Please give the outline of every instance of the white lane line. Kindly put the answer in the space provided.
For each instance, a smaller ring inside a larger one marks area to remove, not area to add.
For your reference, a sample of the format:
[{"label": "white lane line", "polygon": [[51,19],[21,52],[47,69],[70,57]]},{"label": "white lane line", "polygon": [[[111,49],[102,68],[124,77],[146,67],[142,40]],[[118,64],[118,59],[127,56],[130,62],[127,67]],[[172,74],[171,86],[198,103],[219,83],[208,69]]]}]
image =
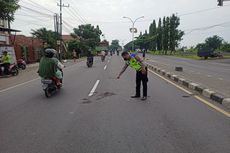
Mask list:
[{"label": "white lane line", "polygon": [[106,70],[107,66],[108,65],[105,65],[104,70]]},{"label": "white lane line", "polygon": [[16,85],[2,90],[0,90],[0,93],[2,93],[6,91],[10,90],[23,85],[30,83],[39,79],[41,78],[37,78],[32,80]]},{"label": "white lane line", "polygon": [[97,80],[91,91],[88,96],[90,97],[94,95],[92,94],[94,94],[96,89],[99,84],[100,80]]},{"label": "white lane line", "polygon": [[[210,102],[204,99],[199,96],[198,97],[197,95],[193,97],[199,100],[199,101],[203,103],[217,111],[221,113],[230,118],[230,112],[228,112],[216,106]],[[178,85],[171,81],[156,73],[154,71],[148,70],[150,72],[154,74],[160,78],[166,81],[174,86],[190,95],[193,94],[193,93]]]},{"label": "white lane line", "polygon": [[[24,82],[20,84],[18,84],[14,86],[1,90],[0,89],[0,93],[2,93],[15,88],[18,87],[19,87],[26,84],[30,83],[39,79],[41,78],[39,77],[37,78],[36,78],[32,80],[25,82]],[[76,66],[76,65],[78,63],[74,64],[63,69],[66,70],[67,70]],[[77,62],[79,63],[86,61],[84,60],[80,61],[82,62]]]}]

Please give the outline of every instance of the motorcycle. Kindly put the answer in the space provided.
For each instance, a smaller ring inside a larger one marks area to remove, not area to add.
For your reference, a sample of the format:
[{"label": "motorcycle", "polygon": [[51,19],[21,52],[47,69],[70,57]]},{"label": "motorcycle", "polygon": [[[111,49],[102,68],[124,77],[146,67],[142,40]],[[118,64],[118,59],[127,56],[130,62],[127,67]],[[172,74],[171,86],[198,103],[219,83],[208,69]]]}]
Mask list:
[{"label": "motorcycle", "polygon": [[41,81],[43,89],[45,93],[45,96],[48,98],[52,96],[59,88],[60,90],[62,86],[61,85],[57,85],[56,81],[54,79],[50,78],[45,78],[47,79],[42,79]]},{"label": "motorcycle", "polygon": [[87,63],[86,63],[89,68],[93,66],[93,57],[87,57]]},{"label": "motorcycle", "polygon": [[[48,98],[52,96],[56,91],[61,89],[62,87],[62,85],[63,79],[60,79],[60,83],[62,84],[58,85],[56,80],[58,79],[56,78],[44,78],[46,79],[42,79],[41,81],[43,89],[45,93],[45,96]],[[63,71],[62,69],[66,66],[62,65],[59,61],[58,65],[58,69],[59,69],[62,76],[63,78]]]},{"label": "motorcycle", "polygon": [[104,62],[105,60],[105,56],[101,56],[101,61]]},{"label": "motorcycle", "polygon": [[0,76],[9,76],[7,75],[17,76],[19,72],[18,68],[16,64],[11,64],[8,69],[9,74],[8,75],[4,73],[4,69],[3,66],[0,66]]},{"label": "motorcycle", "polygon": [[17,60],[17,62],[18,68],[22,68],[20,69],[24,70],[26,69],[26,62],[22,59],[21,59]]}]

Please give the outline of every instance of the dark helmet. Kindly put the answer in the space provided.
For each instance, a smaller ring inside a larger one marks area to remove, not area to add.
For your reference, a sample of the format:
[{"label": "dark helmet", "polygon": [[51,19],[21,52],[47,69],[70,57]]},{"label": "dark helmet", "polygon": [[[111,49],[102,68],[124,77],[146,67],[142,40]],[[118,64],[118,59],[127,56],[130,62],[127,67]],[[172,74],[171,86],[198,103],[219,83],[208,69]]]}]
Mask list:
[{"label": "dark helmet", "polygon": [[3,54],[7,54],[8,52],[7,51],[3,51]]},{"label": "dark helmet", "polygon": [[45,49],[44,54],[46,57],[50,58],[54,57],[55,53],[56,55],[56,50],[55,49],[47,48],[49,49]]}]

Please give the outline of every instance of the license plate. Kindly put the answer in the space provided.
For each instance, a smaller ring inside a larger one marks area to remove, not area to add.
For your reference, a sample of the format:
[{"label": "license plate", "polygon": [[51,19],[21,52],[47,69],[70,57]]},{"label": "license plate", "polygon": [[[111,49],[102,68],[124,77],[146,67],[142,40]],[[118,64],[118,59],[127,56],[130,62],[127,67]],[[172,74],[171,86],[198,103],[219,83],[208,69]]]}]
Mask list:
[{"label": "license plate", "polygon": [[42,86],[44,90],[48,87],[48,84],[43,84]]}]

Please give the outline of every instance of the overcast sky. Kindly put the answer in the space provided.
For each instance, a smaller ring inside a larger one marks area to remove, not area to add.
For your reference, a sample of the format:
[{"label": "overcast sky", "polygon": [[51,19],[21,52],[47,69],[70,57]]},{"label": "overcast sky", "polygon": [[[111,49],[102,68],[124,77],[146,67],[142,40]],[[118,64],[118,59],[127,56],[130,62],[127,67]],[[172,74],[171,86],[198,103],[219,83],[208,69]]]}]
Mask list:
[{"label": "overcast sky", "polygon": [[[72,32],[72,28],[85,23],[89,23],[95,25],[99,25],[107,40],[112,41],[110,40],[117,39],[121,41],[119,42],[125,44],[131,40],[131,33],[128,31],[131,26],[131,22],[127,19],[122,18],[124,15],[133,19],[142,16],[146,17],[135,24],[135,26],[138,30],[138,32],[148,30],[151,22],[155,19],[158,21],[159,17],[169,16],[173,13],[177,13],[181,20],[180,30],[185,30],[186,35],[183,37],[183,41],[181,42],[181,46],[191,46],[204,41],[206,37],[217,35],[223,37],[226,41],[230,42],[230,2],[226,1],[224,7],[217,7],[217,0],[62,0],[65,5],[69,4],[71,7],[63,9],[63,18],[64,22],[63,33],[68,34]],[[32,29],[37,29],[45,26],[48,29],[53,29],[53,19],[52,17],[55,12],[59,14],[59,9],[57,5],[58,0],[20,0],[21,9],[16,12],[15,19],[12,25],[12,28],[21,30],[21,34],[30,35]],[[36,13],[24,7],[27,7],[37,11]],[[191,31],[197,28],[202,28],[204,29]],[[39,14],[40,12],[44,14]]]}]

